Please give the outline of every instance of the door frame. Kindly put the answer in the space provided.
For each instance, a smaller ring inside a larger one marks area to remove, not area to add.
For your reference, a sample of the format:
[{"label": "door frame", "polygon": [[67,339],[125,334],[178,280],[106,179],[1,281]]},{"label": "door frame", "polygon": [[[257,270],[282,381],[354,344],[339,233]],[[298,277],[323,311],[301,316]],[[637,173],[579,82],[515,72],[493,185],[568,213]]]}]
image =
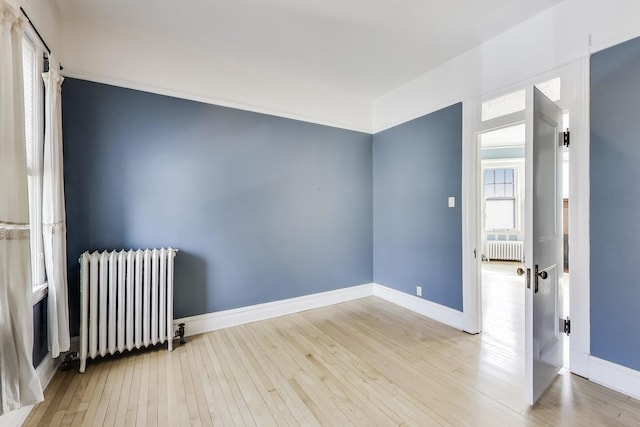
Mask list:
[{"label": "door frame", "polygon": [[[561,100],[557,102],[564,110],[570,111],[571,145],[570,150],[569,191],[570,206],[569,215],[570,230],[569,237],[569,263],[571,267],[570,288],[570,306],[572,323],[570,353],[570,371],[579,375],[589,378],[590,331],[589,262],[589,103],[589,58],[581,58],[564,66],[509,86],[495,92],[485,94],[463,103],[462,200],[467,201],[462,206],[463,258],[463,329],[470,333],[479,333],[482,329],[482,310],[480,268],[480,251],[479,190],[478,175],[480,166],[479,149],[477,142],[477,134],[490,129],[480,121],[481,102],[557,77],[561,78]],[[491,121],[494,127],[516,122],[519,114],[515,113]]]}]

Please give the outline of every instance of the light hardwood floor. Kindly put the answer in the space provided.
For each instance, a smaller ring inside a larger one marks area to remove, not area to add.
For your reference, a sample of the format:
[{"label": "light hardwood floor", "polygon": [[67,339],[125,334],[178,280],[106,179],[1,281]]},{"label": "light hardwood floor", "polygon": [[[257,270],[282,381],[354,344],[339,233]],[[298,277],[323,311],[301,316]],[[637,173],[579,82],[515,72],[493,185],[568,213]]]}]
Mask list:
[{"label": "light hardwood floor", "polygon": [[491,426],[550,425],[584,426],[603,425],[640,425],[640,402],[564,372],[535,407],[529,408],[524,401],[522,361],[489,334],[470,335],[453,329],[376,298],[370,297],[354,301],[191,337],[171,353],[163,349],[91,363],[84,375],[74,371],[58,372],[45,392],[45,401],[34,408],[26,426],[54,425],[175,426],[210,425],[222,426],[317,425],[415,425]]}]

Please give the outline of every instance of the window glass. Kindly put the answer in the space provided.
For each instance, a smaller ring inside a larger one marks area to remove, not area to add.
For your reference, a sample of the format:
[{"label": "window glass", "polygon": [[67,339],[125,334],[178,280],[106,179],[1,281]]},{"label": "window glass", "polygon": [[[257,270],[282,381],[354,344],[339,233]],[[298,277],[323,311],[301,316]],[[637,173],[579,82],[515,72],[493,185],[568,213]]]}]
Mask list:
[{"label": "window glass", "polygon": [[543,94],[553,101],[557,101],[561,99],[561,81],[560,77],[558,77],[535,85]]},{"label": "window glass", "polygon": [[30,175],[31,175],[34,161],[33,151],[34,147],[34,138],[35,134],[34,129],[34,83],[33,79],[35,67],[35,52],[33,46],[25,40],[23,44],[23,76],[24,88],[25,128],[27,163]]},{"label": "window glass", "polygon": [[515,199],[495,199],[486,201],[485,213],[486,219],[485,225],[487,230],[502,230],[515,229]]},{"label": "window glass", "polygon": [[485,207],[485,230],[512,230],[516,228],[516,211],[515,168],[501,168],[499,169],[485,169],[484,173]]},{"label": "window glass", "polygon": [[[482,103],[481,114],[481,120],[485,121],[524,110],[525,108],[526,90],[520,90],[487,101]],[[559,77],[534,85],[552,101],[557,101],[561,99],[561,79]]]},{"label": "window glass", "polygon": [[514,92],[482,103],[481,114],[481,120],[484,121],[492,119],[520,111],[525,110],[525,101],[526,93],[525,89],[520,91]]},{"label": "window glass", "polygon": [[41,76],[43,66],[42,51],[33,44],[26,36],[23,40],[23,72],[24,94],[26,155],[27,159],[28,177],[29,207],[30,237],[32,280],[32,286],[38,286],[45,283],[45,271],[43,249],[42,224],[42,186],[43,164],[43,132],[44,126],[43,97],[43,82]]},{"label": "window glass", "polygon": [[505,184],[505,194],[503,194],[507,197],[514,197],[514,185],[512,184]]},{"label": "window glass", "polygon": [[505,182],[508,183],[513,183],[513,177],[514,173],[513,169],[506,169],[504,170],[505,176]]}]

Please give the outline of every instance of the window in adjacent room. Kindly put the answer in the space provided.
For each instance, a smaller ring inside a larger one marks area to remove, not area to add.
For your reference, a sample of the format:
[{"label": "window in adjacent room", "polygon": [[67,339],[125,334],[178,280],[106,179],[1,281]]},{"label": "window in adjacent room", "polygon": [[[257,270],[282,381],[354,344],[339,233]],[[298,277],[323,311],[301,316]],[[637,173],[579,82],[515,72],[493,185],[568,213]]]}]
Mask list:
[{"label": "window in adjacent room", "polygon": [[501,168],[499,169],[485,169],[484,174],[485,216],[485,230],[512,230],[516,229],[516,168]]}]

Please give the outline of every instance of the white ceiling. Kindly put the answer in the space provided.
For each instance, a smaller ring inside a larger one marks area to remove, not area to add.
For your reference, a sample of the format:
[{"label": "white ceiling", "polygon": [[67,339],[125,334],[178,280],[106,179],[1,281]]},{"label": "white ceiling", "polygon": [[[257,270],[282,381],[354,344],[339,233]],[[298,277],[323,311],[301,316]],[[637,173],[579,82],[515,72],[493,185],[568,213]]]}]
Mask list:
[{"label": "white ceiling", "polygon": [[375,99],[561,1],[555,0],[296,0],[55,0],[63,24],[80,21],[116,32],[154,39],[169,46],[187,46],[187,50],[235,63],[244,68],[285,75],[344,92]]}]

